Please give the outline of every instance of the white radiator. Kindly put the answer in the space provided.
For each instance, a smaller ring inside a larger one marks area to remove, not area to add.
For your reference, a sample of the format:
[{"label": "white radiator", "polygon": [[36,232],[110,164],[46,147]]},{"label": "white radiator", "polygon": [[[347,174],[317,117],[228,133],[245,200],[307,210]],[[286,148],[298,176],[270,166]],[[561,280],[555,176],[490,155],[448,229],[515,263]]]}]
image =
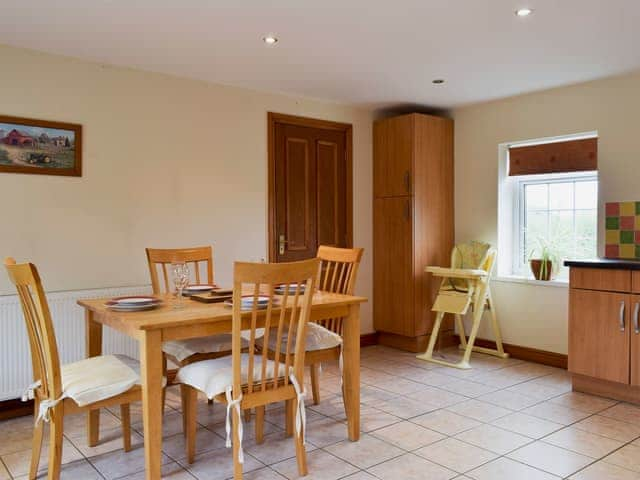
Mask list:
[{"label": "white radiator", "polygon": [[[31,359],[26,328],[19,300],[17,295],[0,296],[0,401],[21,397],[24,390],[32,381]],[[85,335],[84,310],[76,304],[76,300],[83,299],[123,295],[148,294],[152,289],[148,286],[140,286],[60,292],[52,293],[47,295],[55,330],[61,363],[68,363],[85,358]],[[103,353],[119,353],[138,358],[138,345],[136,341],[105,326],[103,330]]]}]

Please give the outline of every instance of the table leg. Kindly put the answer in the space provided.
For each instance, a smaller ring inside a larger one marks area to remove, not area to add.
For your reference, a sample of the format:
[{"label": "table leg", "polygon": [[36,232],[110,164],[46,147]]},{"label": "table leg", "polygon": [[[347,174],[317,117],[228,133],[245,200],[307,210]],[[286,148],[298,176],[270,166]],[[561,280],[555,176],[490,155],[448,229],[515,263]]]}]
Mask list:
[{"label": "table leg", "polygon": [[[102,337],[103,331],[102,324],[94,320],[94,312],[87,309],[85,312],[85,323],[86,331],[85,335],[86,347],[86,354],[87,358],[102,355]],[[97,445],[99,437],[100,409],[92,410],[87,413],[87,421],[86,425],[87,433],[87,440],[88,446],[93,447]]]},{"label": "table leg", "polygon": [[343,391],[345,407],[348,423],[348,436],[351,441],[358,441],[360,436],[360,304],[350,305],[349,315],[343,321]]},{"label": "table leg", "polygon": [[142,398],[146,480],[160,480],[161,465],[162,431],[162,380],[163,372],[162,365],[161,330],[143,331],[140,340],[140,358],[141,364]]}]

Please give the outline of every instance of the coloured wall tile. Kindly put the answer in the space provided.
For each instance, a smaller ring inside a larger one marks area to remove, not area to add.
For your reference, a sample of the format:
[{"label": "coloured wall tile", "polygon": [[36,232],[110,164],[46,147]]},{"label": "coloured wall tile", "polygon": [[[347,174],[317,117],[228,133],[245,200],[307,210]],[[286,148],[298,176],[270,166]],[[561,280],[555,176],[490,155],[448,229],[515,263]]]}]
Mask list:
[{"label": "coloured wall tile", "polygon": [[621,244],[620,247],[620,258],[628,259],[632,259],[636,257],[635,256],[636,249],[634,244]]},{"label": "coloured wall tile", "polygon": [[623,216],[635,216],[636,212],[636,202],[623,202],[621,203],[620,204],[620,215]]},{"label": "coloured wall tile", "polygon": [[640,201],[634,202],[611,202],[605,204],[605,257],[610,258],[640,259]]},{"label": "coloured wall tile", "polygon": [[618,202],[614,202],[612,203],[606,203],[605,208],[605,213],[606,217],[616,217],[620,215],[620,209],[619,211],[620,203]]}]

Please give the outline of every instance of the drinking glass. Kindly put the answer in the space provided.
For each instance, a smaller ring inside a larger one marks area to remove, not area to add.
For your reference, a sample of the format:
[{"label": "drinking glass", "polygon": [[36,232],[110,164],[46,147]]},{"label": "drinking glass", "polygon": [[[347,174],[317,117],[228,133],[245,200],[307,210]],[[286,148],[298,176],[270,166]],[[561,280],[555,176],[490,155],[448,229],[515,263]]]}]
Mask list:
[{"label": "drinking glass", "polygon": [[171,266],[173,275],[173,281],[176,289],[177,301],[175,305],[174,303],[174,308],[184,308],[183,299],[182,295],[184,288],[188,285],[189,279],[189,268],[187,264],[182,262],[177,263],[173,263]]}]

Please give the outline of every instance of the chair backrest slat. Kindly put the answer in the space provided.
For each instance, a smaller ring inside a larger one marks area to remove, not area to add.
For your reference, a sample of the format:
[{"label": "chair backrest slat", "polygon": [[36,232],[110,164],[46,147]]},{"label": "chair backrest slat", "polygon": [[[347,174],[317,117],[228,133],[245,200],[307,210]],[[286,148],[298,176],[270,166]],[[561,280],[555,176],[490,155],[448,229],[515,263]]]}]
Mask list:
[{"label": "chair backrest slat", "polygon": [[[290,384],[289,375],[292,371],[301,385],[303,380],[304,356],[304,332],[310,313],[311,301],[319,265],[318,258],[299,262],[274,264],[236,262],[234,266],[233,309],[233,354],[234,390],[240,388],[243,382],[241,375],[241,332],[248,326],[250,330],[247,366],[247,393],[277,389]],[[260,350],[255,349],[255,332],[257,328],[265,328],[263,342],[271,345],[275,339],[275,354],[271,355],[266,347]],[[248,295],[253,298],[250,311],[242,310],[243,292],[252,292]],[[286,287],[282,296],[274,296],[275,287],[281,284],[291,285],[292,295]],[[259,295],[268,295],[268,303],[264,309],[257,304]],[[260,368],[257,367],[256,355],[260,358]],[[269,361],[273,362],[268,369]]]},{"label": "chair backrest slat", "polygon": [[[318,285],[320,290],[337,293],[352,295],[355,287],[355,283],[359,266],[364,250],[361,248],[340,248],[324,246],[320,246],[317,253],[317,257],[321,262]],[[342,336],[342,318],[323,319],[318,322],[326,328]]]},{"label": "chair backrest slat", "polygon": [[[180,262],[190,265],[190,274],[195,274],[195,283],[201,283],[200,263],[205,263],[208,284],[214,284],[213,249],[210,245],[204,247],[183,248],[175,249],[163,249],[147,248],[146,251],[152,287],[154,294],[170,293],[172,290],[170,286],[170,276],[167,269],[167,265]],[[160,280],[158,273],[158,269],[160,269],[164,286],[164,291],[162,290]]]},{"label": "chair backrest slat", "polygon": [[54,329],[48,304],[37,269],[34,264],[17,264],[13,258],[7,258],[4,263],[11,282],[15,285],[21,304],[28,334],[33,368],[34,381],[41,381],[41,387],[35,392],[39,399],[60,398],[61,392],[60,364]]}]

